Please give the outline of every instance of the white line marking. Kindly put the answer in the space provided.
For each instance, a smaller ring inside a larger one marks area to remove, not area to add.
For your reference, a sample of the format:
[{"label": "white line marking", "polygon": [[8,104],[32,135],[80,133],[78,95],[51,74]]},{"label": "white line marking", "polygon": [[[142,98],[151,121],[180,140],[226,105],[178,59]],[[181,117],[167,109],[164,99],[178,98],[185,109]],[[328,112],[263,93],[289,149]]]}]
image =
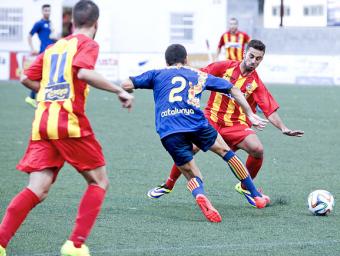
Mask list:
[{"label": "white line marking", "polygon": [[[108,248],[101,250],[94,251],[90,249],[91,254],[95,255],[101,253],[113,253],[117,254],[122,253],[137,253],[155,251],[155,252],[164,251],[178,251],[198,249],[210,249],[208,250],[217,249],[226,249],[236,251],[248,250],[250,248],[258,248],[262,249],[274,247],[283,247],[283,248],[299,246],[313,246],[335,244],[340,244],[340,240],[327,240],[321,241],[302,241],[298,242],[294,241],[280,242],[271,242],[255,243],[229,244],[207,245],[196,245],[181,247],[150,247],[128,248],[120,248],[114,247]],[[37,253],[33,254],[22,253],[18,254],[10,254],[13,256],[59,256],[59,254],[45,253]]]}]

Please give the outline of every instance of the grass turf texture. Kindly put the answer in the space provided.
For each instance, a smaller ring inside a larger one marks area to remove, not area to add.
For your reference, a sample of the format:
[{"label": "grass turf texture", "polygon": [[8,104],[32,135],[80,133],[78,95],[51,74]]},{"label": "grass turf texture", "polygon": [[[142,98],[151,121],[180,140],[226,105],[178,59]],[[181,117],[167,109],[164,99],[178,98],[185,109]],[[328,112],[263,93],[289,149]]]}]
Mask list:
[{"label": "grass turf texture", "polygon": [[[214,205],[222,215],[222,224],[208,223],[200,212],[192,197],[185,187],[184,177],[180,181],[172,193],[158,200],[149,200],[146,195],[148,189],[158,184],[167,177],[172,162],[166,151],[162,147],[154,127],[154,111],[152,91],[137,91],[135,107],[131,113],[121,109],[115,95],[92,89],[88,103],[88,115],[98,138],[103,146],[111,183],[101,214],[87,243],[93,255],[236,255],[340,255],[340,217],[338,205],[329,217],[318,217],[310,215],[306,207],[308,194],[315,189],[329,190],[335,197],[336,203],[340,195],[339,129],[340,125],[339,101],[340,87],[274,86],[269,88],[282,107],[279,112],[288,127],[305,130],[304,138],[291,138],[281,135],[279,131],[270,125],[265,131],[258,133],[265,147],[265,163],[255,183],[264,188],[264,192],[271,196],[273,203],[270,207],[260,210],[251,208],[241,196],[233,190],[236,179],[220,158],[210,153],[199,153],[196,158],[204,176],[206,192]],[[71,166],[65,165],[45,202],[35,208],[9,245],[8,256],[19,256],[58,255],[59,249],[71,231],[79,201],[86,186],[83,180]],[[27,184],[27,176],[15,170],[15,165],[23,154],[29,137],[33,111],[24,101],[27,91],[17,83],[1,82],[0,87],[0,112],[1,116],[0,137],[0,167],[1,171],[0,202],[0,212],[1,218],[11,198]],[[243,161],[246,154],[239,152]],[[201,102],[206,102],[207,92]]]}]

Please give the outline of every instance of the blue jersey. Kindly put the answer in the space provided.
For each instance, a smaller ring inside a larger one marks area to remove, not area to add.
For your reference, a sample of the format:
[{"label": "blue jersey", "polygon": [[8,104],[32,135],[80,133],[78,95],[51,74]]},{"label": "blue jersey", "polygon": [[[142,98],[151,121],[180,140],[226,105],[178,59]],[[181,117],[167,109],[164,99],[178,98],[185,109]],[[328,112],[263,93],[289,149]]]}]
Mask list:
[{"label": "blue jersey", "polygon": [[172,66],[165,69],[148,71],[136,77],[130,77],[136,89],[153,89],[155,105],[155,117],[156,129],[161,138],[174,133],[196,131],[202,128],[208,127],[208,122],[200,108],[200,99],[203,90],[210,90],[224,93],[228,93],[233,85],[225,79],[218,78],[203,72],[186,66]]},{"label": "blue jersey", "polygon": [[50,26],[50,22],[49,20],[41,19],[41,20],[35,23],[30,33],[33,36],[36,32],[38,35],[39,39],[41,43],[40,46],[40,50],[39,52],[41,53],[51,44],[55,42],[54,40],[50,39],[51,30]]}]

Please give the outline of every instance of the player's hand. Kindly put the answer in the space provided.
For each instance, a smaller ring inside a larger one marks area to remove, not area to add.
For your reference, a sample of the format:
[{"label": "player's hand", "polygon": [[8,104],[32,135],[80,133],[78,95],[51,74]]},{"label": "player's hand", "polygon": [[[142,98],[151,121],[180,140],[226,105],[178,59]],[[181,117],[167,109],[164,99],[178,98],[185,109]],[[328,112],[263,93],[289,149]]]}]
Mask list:
[{"label": "player's hand", "polygon": [[118,97],[122,104],[123,109],[124,108],[129,108],[127,109],[131,110],[134,98],[134,96],[123,90],[119,93],[118,92]]},{"label": "player's hand", "polygon": [[298,137],[302,137],[304,135],[304,131],[300,130],[291,130],[287,128],[283,128],[285,129],[282,129],[282,132],[284,135]]},{"label": "player's hand", "polygon": [[251,114],[247,116],[252,123],[254,127],[258,130],[262,131],[264,129],[268,122],[268,120],[264,119],[257,115],[253,113],[251,113]]}]

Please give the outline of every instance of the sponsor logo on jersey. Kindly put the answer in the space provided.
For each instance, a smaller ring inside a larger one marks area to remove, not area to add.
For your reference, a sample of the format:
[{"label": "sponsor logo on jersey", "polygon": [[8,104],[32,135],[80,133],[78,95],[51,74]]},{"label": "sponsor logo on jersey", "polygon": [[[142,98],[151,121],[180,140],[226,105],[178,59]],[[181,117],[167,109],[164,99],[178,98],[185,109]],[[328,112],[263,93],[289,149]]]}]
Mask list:
[{"label": "sponsor logo on jersey", "polygon": [[191,115],[195,114],[195,111],[192,109],[184,108],[180,109],[176,108],[174,109],[168,109],[162,112],[161,113],[161,117],[173,116],[175,115],[182,114],[187,115]]},{"label": "sponsor logo on jersey", "polygon": [[228,48],[240,48],[243,46],[238,42],[229,42],[225,44],[225,47]]},{"label": "sponsor logo on jersey", "polygon": [[66,82],[63,83],[55,84],[45,87],[45,101],[59,101],[64,100],[69,98],[70,92],[70,85]]}]

